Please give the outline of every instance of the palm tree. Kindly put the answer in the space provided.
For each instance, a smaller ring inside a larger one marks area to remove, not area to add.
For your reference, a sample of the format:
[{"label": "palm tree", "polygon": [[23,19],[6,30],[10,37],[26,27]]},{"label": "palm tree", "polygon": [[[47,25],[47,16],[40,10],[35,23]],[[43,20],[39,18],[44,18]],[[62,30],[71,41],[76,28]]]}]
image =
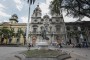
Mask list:
[{"label": "palm tree", "polygon": [[36,0],[28,0],[27,2],[29,3],[30,1],[30,4],[34,4]]},{"label": "palm tree", "polygon": [[36,0],[29,0],[27,1],[29,4],[29,8],[28,19],[27,27],[26,36],[26,40],[28,40],[29,36],[29,24],[30,20],[29,22],[30,18],[30,9],[31,5],[35,3]]}]

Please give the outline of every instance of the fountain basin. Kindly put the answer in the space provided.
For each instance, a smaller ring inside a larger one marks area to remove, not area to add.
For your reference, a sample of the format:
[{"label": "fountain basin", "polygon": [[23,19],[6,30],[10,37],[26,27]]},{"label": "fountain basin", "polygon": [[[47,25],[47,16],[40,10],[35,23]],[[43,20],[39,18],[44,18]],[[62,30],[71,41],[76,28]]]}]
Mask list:
[{"label": "fountain basin", "polygon": [[40,41],[42,42],[37,42],[36,45],[39,49],[43,49],[48,48],[49,44],[45,41]]},{"label": "fountain basin", "polygon": [[23,54],[25,54],[25,60],[64,60],[65,59],[70,58],[70,55],[66,53],[59,50],[41,50],[35,49],[37,50],[24,51]]}]

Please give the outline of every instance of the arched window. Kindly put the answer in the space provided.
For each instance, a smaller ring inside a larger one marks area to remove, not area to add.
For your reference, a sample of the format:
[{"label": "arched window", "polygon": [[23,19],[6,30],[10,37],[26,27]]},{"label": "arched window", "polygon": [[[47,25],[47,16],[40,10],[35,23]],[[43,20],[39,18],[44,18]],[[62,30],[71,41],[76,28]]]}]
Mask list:
[{"label": "arched window", "polygon": [[11,28],[11,31],[14,31],[14,28]]},{"label": "arched window", "polygon": [[33,25],[32,27],[39,27],[37,25]]},{"label": "arched window", "polygon": [[50,33],[52,30],[52,26],[48,27],[50,28]]},{"label": "arched window", "polygon": [[37,22],[37,20],[34,20],[34,22]]},{"label": "arched window", "polygon": [[33,28],[33,33],[36,33],[37,32],[37,28]]},{"label": "arched window", "polygon": [[60,32],[60,25],[56,25],[56,32]]},{"label": "arched window", "polygon": [[75,26],[73,26],[73,29],[75,30],[79,29]]},{"label": "arched window", "polygon": [[56,20],[56,22],[59,22],[59,20]]},{"label": "arched window", "polygon": [[44,27],[43,26],[39,27],[41,28],[41,32],[42,31]]},{"label": "arched window", "polygon": [[65,28],[68,30],[70,30],[70,27],[68,26]]}]

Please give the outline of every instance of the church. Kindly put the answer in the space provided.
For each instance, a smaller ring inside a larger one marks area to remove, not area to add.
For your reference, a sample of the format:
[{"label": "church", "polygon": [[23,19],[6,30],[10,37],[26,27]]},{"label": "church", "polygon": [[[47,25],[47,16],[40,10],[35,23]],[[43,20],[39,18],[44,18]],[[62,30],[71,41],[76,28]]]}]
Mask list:
[{"label": "church", "polygon": [[50,18],[48,14],[47,16],[47,14],[42,17],[42,11],[39,6],[38,4],[37,6],[33,12],[32,16],[31,17],[30,30],[30,42],[32,42],[34,44],[37,42],[44,40],[48,41],[48,43],[55,43],[59,44],[63,41],[66,40],[65,37],[66,36],[65,29],[65,25],[62,14],[60,15],[54,15]]}]

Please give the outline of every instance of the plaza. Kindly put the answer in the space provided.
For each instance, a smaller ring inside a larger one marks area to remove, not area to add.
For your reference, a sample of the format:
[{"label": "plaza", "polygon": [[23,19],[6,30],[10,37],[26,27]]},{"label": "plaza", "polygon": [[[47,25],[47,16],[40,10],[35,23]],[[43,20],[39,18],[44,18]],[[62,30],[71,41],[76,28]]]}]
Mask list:
[{"label": "plaza", "polygon": [[[60,50],[61,50],[68,53],[69,54],[70,54],[72,58],[66,60],[73,60],[77,59],[82,60],[90,60],[90,48],[60,48]],[[27,50],[27,48],[25,47],[0,47],[0,60],[13,60],[11,59],[15,60],[19,60],[20,59],[14,56],[17,55],[18,56],[20,52]],[[32,47],[32,49],[33,49],[33,48]]]},{"label": "plaza", "polygon": [[29,28],[30,26],[29,31],[28,36],[29,34],[28,40],[26,40],[26,29],[27,23],[18,23],[18,20],[19,16],[18,18],[17,14],[10,15],[12,16],[9,18],[9,22],[6,22],[0,23],[1,34],[0,37],[1,37],[0,40],[0,44],[2,45],[6,44],[4,45],[24,45],[29,43],[33,46],[36,46],[37,43],[41,41],[47,41],[48,44],[51,45],[49,44],[56,45],[62,45],[60,44],[69,45],[73,45],[75,47],[86,47],[90,46],[90,26],[89,28],[90,24],[89,25],[90,21],[83,21],[69,22],[65,22],[64,20],[64,16],[63,18],[62,14],[58,15],[54,15],[51,17],[50,18],[48,14],[47,16],[47,14],[42,17],[42,11],[40,7],[38,6],[40,5],[37,5],[33,12],[32,16],[31,17],[31,23],[30,21],[29,25],[30,23]]},{"label": "plaza", "polygon": [[[89,0],[79,0],[81,1],[76,0],[72,1],[74,0],[44,0],[27,0],[27,4],[26,1],[16,0],[2,0],[0,3],[0,40],[0,60],[90,60],[90,5]],[[67,17],[69,13],[70,15],[71,16],[66,19],[66,18],[64,15],[65,12]],[[73,17],[71,18],[73,18],[72,21],[69,21],[69,18]],[[75,19],[75,21],[73,21],[74,17]],[[10,4],[8,3],[6,2],[10,2]],[[28,16],[27,14],[28,12]],[[88,16],[88,20],[87,18]],[[84,17],[84,21],[83,19]]]}]

